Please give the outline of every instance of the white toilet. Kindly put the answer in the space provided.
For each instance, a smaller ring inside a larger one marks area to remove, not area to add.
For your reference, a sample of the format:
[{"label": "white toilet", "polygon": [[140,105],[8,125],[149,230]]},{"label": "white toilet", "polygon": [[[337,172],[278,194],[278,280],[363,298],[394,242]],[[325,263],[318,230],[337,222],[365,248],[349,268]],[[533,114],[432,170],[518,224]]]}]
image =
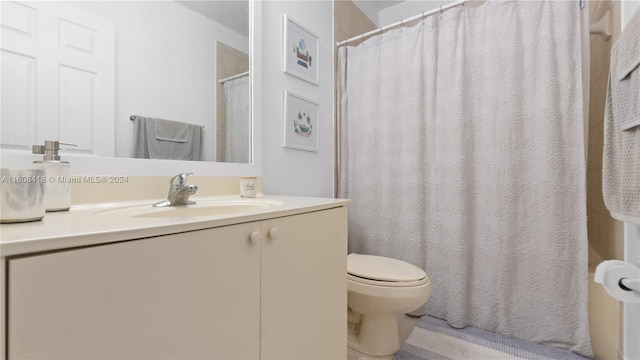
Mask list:
[{"label": "white toilet", "polygon": [[348,307],[348,345],[350,349],[362,354],[375,357],[381,357],[395,354],[400,347],[397,320],[396,316],[415,310],[427,302],[431,292],[431,285],[426,273],[421,269],[409,263],[395,259],[379,256],[356,254],[349,254],[347,267]]}]

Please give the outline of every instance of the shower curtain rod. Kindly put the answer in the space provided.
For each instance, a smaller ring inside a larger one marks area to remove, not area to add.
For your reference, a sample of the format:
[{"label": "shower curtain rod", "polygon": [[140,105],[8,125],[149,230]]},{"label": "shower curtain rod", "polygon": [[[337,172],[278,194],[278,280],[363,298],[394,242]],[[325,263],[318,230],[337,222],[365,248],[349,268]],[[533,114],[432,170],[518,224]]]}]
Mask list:
[{"label": "shower curtain rod", "polygon": [[423,18],[425,18],[431,15],[443,12],[443,11],[463,4],[472,0],[459,0],[440,7],[411,17],[383,27],[376,29],[354,37],[338,42],[336,45],[340,47],[354,41],[360,40],[367,37],[380,33],[387,30],[398,26],[402,26],[406,23]]},{"label": "shower curtain rod", "polygon": [[[472,0],[459,0],[432,10],[428,11],[422,13],[386,26],[382,27],[348,39],[336,43],[337,47],[340,47],[354,41],[360,40],[367,37],[383,32],[387,30],[398,26],[402,26],[406,23],[426,17],[434,14],[441,13],[445,10],[461,5]],[[580,10],[584,8],[584,0],[578,0]]]},{"label": "shower curtain rod", "polygon": [[219,81],[220,84],[224,84],[225,82],[239,78],[245,76],[245,75],[249,75],[249,71],[248,71],[241,73],[228,77],[224,79],[220,80]]}]

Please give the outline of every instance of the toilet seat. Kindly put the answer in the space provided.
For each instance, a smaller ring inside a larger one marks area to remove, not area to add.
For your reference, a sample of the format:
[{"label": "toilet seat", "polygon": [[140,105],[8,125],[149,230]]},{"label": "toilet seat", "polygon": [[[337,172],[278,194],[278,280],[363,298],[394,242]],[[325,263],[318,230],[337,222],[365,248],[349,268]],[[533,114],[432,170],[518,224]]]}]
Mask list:
[{"label": "toilet seat", "polygon": [[429,279],[426,277],[420,280],[414,281],[400,281],[396,282],[390,281],[383,281],[364,278],[352,275],[353,274],[347,274],[347,279],[355,282],[370,285],[384,287],[413,287],[423,285],[429,282]]},{"label": "toilet seat", "polygon": [[347,276],[348,280],[369,285],[395,287],[411,287],[426,284],[429,280],[426,273],[421,269],[409,263],[399,260],[380,256],[357,254],[348,254],[347,267],[348,272]]}]

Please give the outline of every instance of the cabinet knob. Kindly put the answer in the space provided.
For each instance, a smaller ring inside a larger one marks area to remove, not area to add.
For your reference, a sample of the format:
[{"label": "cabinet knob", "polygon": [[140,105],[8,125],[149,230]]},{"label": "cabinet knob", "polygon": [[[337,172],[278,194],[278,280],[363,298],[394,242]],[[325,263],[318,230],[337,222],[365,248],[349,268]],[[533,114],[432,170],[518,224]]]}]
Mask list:
[{"label": "cabinet knob", "polygon": [[252,232],[249,238],[250,242],[255,244],[256,243],[260,240],[261,237],[260,232],[256,231]]},{"label": "cabinet knob", "polygon": [[279,233],[279,229],[275,227],[270,229],[268,234],[270,239],[276,239],[278,237]]}]

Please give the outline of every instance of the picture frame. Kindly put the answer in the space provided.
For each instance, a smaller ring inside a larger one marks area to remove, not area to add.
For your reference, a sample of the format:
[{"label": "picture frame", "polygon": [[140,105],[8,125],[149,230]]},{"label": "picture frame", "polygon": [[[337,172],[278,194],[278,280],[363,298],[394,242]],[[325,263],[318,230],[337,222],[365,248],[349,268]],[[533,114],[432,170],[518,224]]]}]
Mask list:
[{"label": "picture frame", "polygon": [[316,152],[318,151],[319,106],[316,102],[287,90],[285,90],[284,95],[283,147]]},{"label": "picture frame", "polygon": [[286,14],[283,15],[284,22],[283,30],[283,47],[284,51],[283,58],[283,71],[286,73],[318,86],[319,74],[319,64],[318,60],[319,48],[319,41],[318,36],[297,22]]}]

